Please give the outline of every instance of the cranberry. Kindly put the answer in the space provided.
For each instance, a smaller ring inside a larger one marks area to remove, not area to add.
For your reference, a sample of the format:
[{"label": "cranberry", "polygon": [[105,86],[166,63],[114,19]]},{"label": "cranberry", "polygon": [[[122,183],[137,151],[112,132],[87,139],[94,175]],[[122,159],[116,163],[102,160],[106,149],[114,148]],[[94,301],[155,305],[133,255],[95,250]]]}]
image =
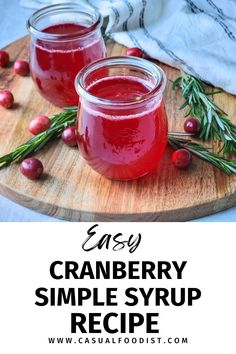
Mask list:
[{"label": "cranberry", "polygon": [[0,67],[4,67],[8,64],[9,60],[9,55],[6,51],[0,50]]},{"label": "cranberry", "polygon": [[129,56],[133,56],[142,58],[144,57],[144,53],[141,49],[137,48],[131,48],[127,49],[126,55]]},{"label": "cranberry", "polygon": [[173,152],[171,159],[172,159],[172,162],[175,166],[176,167],[180,169],[187,169],[190,165],[192,160],[192,156],[190,152],[187,150],[182,148]]},{"label": "cranberry", "polygon": [[42,116],[44,115],[40,116],[39,116],[32,119],[28,127],[29,132],[35,135],[39,134],[49,129],[49,128],[51,124],[51,120],[46,116]]},{"label": "cranberry", "polygon": [[20,60],[15,61],[14,66],[14,72],[19,75],[21,76],[25,76],[29,74],[29,65],[27,61],[19,59]]},{"label": "cranberry", "polygon": [[193,117],[192,117],[185,119],[184,128],[185,132],[195,134],[195,135],[199,134],[201,128],[201,124],[200,124],[199,120]]},{"label": "cranberry", "polygon": [[7,90],[0,90],[0,106],[3,106],[5,108],[11,108],[14,102],[14,98],[11,92]]},{"label": "cranberry", "polygon": [[40,178],[43,172],[43,166],[40,160],[39,160],[35,158],[27,158],[21,162],[20,168],[20,172],[26,177],[32,180]]},{"label": "cranberry", "polygon": [[66,144],[71,147],[73,147],[77,145],[76,134],[76,128],[75,126],[71,126],[67,128],[63,131],[63,132],[61,137],[65,144]]}]

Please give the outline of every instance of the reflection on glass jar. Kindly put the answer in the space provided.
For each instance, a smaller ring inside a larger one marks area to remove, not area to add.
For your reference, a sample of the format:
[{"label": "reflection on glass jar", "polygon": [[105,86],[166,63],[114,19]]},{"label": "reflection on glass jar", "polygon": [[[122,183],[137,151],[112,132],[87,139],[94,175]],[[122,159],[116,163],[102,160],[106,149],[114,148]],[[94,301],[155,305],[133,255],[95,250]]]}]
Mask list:
[{"label": "reflection on glass jar", "polygon": [[28,29],[31,35],[30,58],[31,75],[41,95],[49,101],[60,107],[74,105],[78,105],[78,98],[74,86],[74,80],[78,72],[87,64],[95,60],[106,57],[106,51],[105,46],[100,29],[102,22],[101,16],[96,10],[89,6],[84,4],[60,4],[46,7],[35,12],[30,18],[28,22]]},{"label": "reflection on glass jar", "polygon": [[114,57],[100,60],[86,66],[78,75],[75,82],[76,89],[80,97],[80,107],[77,120],[78,142],[81,153],[91,167],[99,173],[111,179],[128,180],[140,177],[155,169],[165,151],[168,135],[167,119],[163,99],[163,93],[166,82],[165,73],[156,65],[146,60],[132,57]]}]

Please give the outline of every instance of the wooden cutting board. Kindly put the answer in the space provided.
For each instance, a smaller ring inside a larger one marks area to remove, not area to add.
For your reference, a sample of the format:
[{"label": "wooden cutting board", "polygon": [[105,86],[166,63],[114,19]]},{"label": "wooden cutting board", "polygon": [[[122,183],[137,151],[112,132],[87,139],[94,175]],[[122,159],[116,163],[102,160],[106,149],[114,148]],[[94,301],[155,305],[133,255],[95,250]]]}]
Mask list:
[{"label": "wooden cutting board", "polygon": [[[62,141],[56,141],[47,146],[36,155],[43,162],[45,169],[45,176],[39,181],[30,181],[19,173],[19,166],[16,164],[0,170],[0,193],[18,203],[42,213],[71,221],[183,221],[208,215],[230,207],[236,204],[236,176],[228,176],[206,163],[194,158],[191,168],[186,171],[180,171],[173,167],[170,162],[171,149],[169,147],[157,170],[151,174],[138,180],[127,182],[110,181],[93,171],[83,160],[78,150],[67,147]],[[13,92],[16,104],[13,109],[7,110],[0,107],[0,156],[7,153],[31,137],[27,130],[28,124],[32,117],[41,114],[51,115],[59,110],[44,100],[37,92],[30,77],[21,77],[13,74],[12,65],[0,70],[0,88],[9,89]],[[165,98],[170,130],[181,131],[183,126],[183,112],[178,111],[178,106],[182,101],[180,93],[173,92],[169,82],[165,94]],[[6,47],[12,61],[21,58],[28,59],[29,47],[29,37],[24,37]],[[228,112],[230,118],[236,123],[236,98],[228,94],[221,94],[216,97],[217,103]],[[125,48],[112,42],[107,44],[110,56],[125,54]],[[179,75],[179,71],[162,64],[168,78],[173,80]],[[215,151],[218,146],[212,146]]]}]

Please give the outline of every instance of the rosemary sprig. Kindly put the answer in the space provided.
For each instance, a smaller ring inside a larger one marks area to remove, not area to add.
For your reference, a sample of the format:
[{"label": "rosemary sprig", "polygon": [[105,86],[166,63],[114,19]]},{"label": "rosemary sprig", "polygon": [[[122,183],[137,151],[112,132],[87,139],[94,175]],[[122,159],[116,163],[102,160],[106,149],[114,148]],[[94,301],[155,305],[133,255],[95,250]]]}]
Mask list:
[{"label": "rosemary sprig", "polygon": [[168,141],[171,146],[175,149],[183,148],[189,151],[193,154],[197,156],[199,158],[209,163],[210,163],[225,173],[229,175],[236,173],[236,162],[231,161],[211,152],[205,147],[199,144],[195,143],[190,140],[186,139],[176,138],[173,136],[169,136],[169,140]]},{"label": "rosemary sprig", "polygon": [[77,113],[77,107],[66,107],[65,110],[51,117],[51,125],[49,129],[35,136],[24,144],[21,145],[14,150],[10,153],[4,156],[0,157],[0,168],[4,167],[8,165],[13,162],[22,160],[33,153],[41,149],[44,145],[50,141],[55,138],[59,138],[64,129],[69,126],[75,125],[75,120]]},{"label": "rosemary sprig", "polygon": [[219,93],[222,91],[206,91],[206,85],[200,80],[188,74],[184,73],[172,83],[172,88],[174,89],[178,87],[182,89],[182,94],[185,100],[183,104],[179,107],[182,109],[188,106],[189,110],[185,116],[193,116],[200,120],[201,126],[200,138],[205,141],[211,138],[215,141],[223,142],[223,146],[221,150],[225,153],[236,153],[236,126],[229,119],[227,114],[219,107],[215,103],[210,97],[210,95],[214,95]]}]

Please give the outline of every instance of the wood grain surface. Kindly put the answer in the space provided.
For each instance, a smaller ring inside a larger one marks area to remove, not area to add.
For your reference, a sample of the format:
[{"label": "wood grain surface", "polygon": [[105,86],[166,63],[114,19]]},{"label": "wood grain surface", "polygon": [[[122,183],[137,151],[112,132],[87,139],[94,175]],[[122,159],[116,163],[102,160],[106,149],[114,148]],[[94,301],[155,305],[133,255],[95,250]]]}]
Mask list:
[{"label": "wood grain surface", "polygon": [[[37,181],[30,181],[19,173],[19,165],[15,164],[0,170],[0,193],[20,204],[45,214],[72,221],[183,221],[211,214],[230,207],[236,204],[236,176],[228,176],[206,163],[194,158],[191,168],[186,171],[177,170],[171,165],[170,160],[171,149],[169,148],[156,171],[138,180],[130,182],[111,181],[94,172],[83,160],[78,150],[67,147],[62,141],[56,141],[47,146],[36,155],[43,162],[45,169],[44,177]],[[32,117],[41,114],[50,115],[60,110],[44,100],[37,92],[30,77],[21,77],[14,74],[11,63],[8,68],[0,69],[0,89],[9,89],[13,92],[16,102],[13,108],[8,110],[0,108],[0,156],[7,153],[30,138],[27,127]],[[169,124],[169,130],[181,131],[183,126],[183,112],[178,111],[178,106],[182,101],[180,93],[173,92],[168,82],[165,94],[165,100]],[[6,49],[9,53],[12,62],[18,58],[28,58],[29,46],[29,38],[25,37],[9,45]],[[230,118],[236,123],[236,97],[225,93],[216,96],[217,103],[228,112]],[[112,42],[107,44],[110,56],[119,55],[125,53],[125,48]],[[161,64],[168,78],[173,80],[179,75],[179,71]],[[216,150],[218,146],[214,145],[212,150]]]}]

